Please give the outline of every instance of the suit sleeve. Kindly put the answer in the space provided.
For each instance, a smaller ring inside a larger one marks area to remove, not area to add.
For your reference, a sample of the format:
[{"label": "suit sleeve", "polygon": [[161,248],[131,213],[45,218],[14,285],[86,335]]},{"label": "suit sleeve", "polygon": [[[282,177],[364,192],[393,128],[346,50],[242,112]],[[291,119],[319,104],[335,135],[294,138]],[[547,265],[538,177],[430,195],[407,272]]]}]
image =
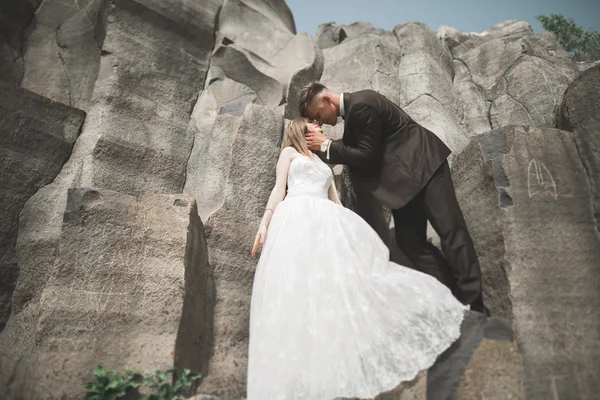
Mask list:
[{"label": "suit sleeve", "polygon": [[383,129],[381,120],[373,107],[369,105],[356,105],[351,117],[346,121],[346,126],[351,128],[356,139],[356,146],[347,146],[341,139],[333,141],[330,146],[330,156],[329,163],[334,164],[343,164],[366,170],[371,170],[379,168],[383,159]]}]

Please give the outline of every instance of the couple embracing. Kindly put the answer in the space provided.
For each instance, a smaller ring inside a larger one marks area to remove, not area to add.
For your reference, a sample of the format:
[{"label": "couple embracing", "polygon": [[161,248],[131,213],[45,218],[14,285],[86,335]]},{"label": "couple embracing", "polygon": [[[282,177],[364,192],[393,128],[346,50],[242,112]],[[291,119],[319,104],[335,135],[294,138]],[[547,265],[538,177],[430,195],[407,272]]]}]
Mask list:
[{"label": "couple embracing", "polygon": [[[252,248],[252,255],[263,245],[255,276],[251,302],[247,400],[332,400],[338,398],[369,399],[415,377],[418,372],[431,366],[437,357],[458,338],[465,310],[469,309],[490,315],[483,303],[480,268],[475,250],[456,197],[447,160],[450,150],[436,135],[418,124],[403,109],[371,89],[350,93],[336,93],[315,81],[300,92],[300,118],[293,119],[286,129],[276,170],[276,182],[270,196]],[[341,206],[329,164],[347,164],[357,197],[357,214]],[[382,205],[392,209],[397,244],[417,269],[411,269],[389,261],[389,250],[376,231],[388,228],[381,211]],[[322,135],[321,124],[335,125],[339,115],[344,119],[343,139],[333,141]],[[426,239],[426,230],[428,220],[441,238],[441,251]]]}]

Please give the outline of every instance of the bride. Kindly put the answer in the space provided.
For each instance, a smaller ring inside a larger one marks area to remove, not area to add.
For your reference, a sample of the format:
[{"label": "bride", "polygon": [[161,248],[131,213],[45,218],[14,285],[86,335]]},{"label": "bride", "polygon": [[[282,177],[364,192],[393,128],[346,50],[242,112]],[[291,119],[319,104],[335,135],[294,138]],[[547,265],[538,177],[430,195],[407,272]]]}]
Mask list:
[{"label": "bride", "polygon": [[281,153],[276,168],[276,183],[269,198],[252,250],[254,257],[260,244],[264,244],[256,271],[251,302],[247,400],[332,400],[336,398],[372,398],[397,386],[400,382],[413,379],[418,372],[431,366],[438,355],[457,339],[466,306],[462,305],[445,286],[432,277],[389,261],[389,250],[373,229],[356,214],[342,206],[335,188],[331,169],[308,149],[304,136],[309,130],[320,129],[297,117],[285,130]]}]

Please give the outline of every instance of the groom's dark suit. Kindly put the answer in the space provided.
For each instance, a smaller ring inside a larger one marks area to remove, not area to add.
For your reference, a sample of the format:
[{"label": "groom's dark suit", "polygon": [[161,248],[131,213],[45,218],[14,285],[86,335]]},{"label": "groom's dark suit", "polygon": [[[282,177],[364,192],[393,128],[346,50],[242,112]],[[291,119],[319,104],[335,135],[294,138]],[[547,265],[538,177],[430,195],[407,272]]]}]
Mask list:
[{"label": "groom's dark suit", "polygon": [[[399,107],[382,95],[371,90],[343,94],[345,122],[343,139],[331,142],[328,163],[348,165],[355,185],[360,185],[363,192],[369,192],[382,204],[392,209],[398,246],[419,270],[434,276],[452,289],[459,300],[476,308],[482,307],[480,265],[455,194],[447,159],[451,151],[435,134],[416,123]],[[427,219],[440,236],[443,254],[426,239]]]}]

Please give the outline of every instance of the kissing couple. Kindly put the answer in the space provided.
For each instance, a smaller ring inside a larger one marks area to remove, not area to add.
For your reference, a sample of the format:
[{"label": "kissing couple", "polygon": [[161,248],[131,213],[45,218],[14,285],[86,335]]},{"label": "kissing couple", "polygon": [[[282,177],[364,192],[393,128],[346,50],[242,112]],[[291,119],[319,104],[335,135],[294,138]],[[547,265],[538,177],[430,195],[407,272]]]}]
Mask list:
[{"label": "kissing couple", "polygon": [[[348,93],[337,93],[314,81],[300,92],[300,117],[291,121],[285,130],[276,170],[276,183],[271,193],[252,248],[252,256],[263,246],[255,274],[251,301],[247,400],[331,400],[341,398],[370,399],[415,377],[419,371],[429,368],[440,354],[458,338],[465,310],[469,309],[490,315],[483,302],[480,264],[456,196],[447,159],[451,151],[436,135],[417,123],[397,105],[372,89]],[[329,164],[347,164],[357,199],[357,214],[341,205]],[[388,228],[381,211],[383,205],[392,210],[397,244],[414,265],[414,269],[390,262],[388,248],[376,231]],[[322,133],[321,124],[336,125],[339,116],[344,119],[343,139],[331,141]],[[428,220],[441,238],[441,250],[428,241],[425,234]]]}]

